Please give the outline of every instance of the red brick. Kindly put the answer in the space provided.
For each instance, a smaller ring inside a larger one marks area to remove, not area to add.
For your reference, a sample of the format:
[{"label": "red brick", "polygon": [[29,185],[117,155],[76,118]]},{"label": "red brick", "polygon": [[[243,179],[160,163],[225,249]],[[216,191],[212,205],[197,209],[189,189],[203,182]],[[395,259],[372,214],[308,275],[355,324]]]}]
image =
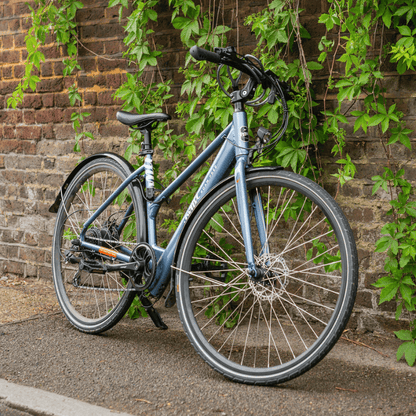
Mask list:
[{"label": "red brick", "polygon": [[12,261],[4,261],[3,266],[4,273],[9,273],[15,275],[23,275],[24,271],[24,263]]},{"label": "red brick", "polygon": [[62,89],[67,89],[71,87],[72,87],[76,80],[75,77],[65,77],[63,80],[64,86],[63,84],[64,88]]},{"label": "red brick", "polygon": [[36,234],[26,233],[24,237],[24,242],[26,245],[33,246],[37,246],[38,244],[38,234]]},{"label": "red brick", "polygon": [[63,87],[63,84],[62,79],[44,79],[46,80],[41,80],[37,85],[37,92],[53,92],[62,91]]},{"label": "red brick", "polygon": [[36,154],[36,144],[32,142],[23,140],[0,140],[0,153],[21,153],[33,155]]},{"label": "red brick", "polygon": [[119,36],[120,37],[124,37],[124,28],[118,22],[113,24],[108,24],[93,26],[83,26],[81,31],[82,39],[102,38],[115,37]]},{"label": "red brick", "polygon": [[108,121],[117,120],[116,115],[116,113],[121,109],[118,106],[116,107],[108,107],[107,111],[108,117]]},{"label": "red brick", "polygon": [[97,97],[98,99],[98,104],[101,105],[113,105],[114,103],[112,96],[112,94],[115,92],[113,91],[108,91],[104,92],[100,92]]},{"label": "red brick", "polygon": [[104,8],[98,8],[90,9],[84,8],[86,9],[79,10],[77,14],[77,21],[82,22],[89,22],[93,20],[97,20],[105,18],[104,17]]},{"label": "red brick", "polygon": [[53,75],[53,63],[51,62],[46,62],[41,64],[41,76],[44,77],[49,77]]},{"label": "red brick", "polygon": [[36,124],[35,123],[35,110],[24,110],[23,113],[23,120],[26,125]]},{"label": "red brick", "polygon": [[107,76],[107,82],[108,88],[116,89],[120,87],[121,83],[121,79],[120,74],[110,74],[108,75]]},{"label": "red brick", "polygon": [[56,46],[53,46],[49,47],[42,47],[38,49],[44,54],[46,60],[52,59],[56,59],[61,57],[61,53],[60,49]]},{"label": "red brick", "polygon": [[30,13],[29,4],[31,7],[35,7],[34,2],[26,2],[22,3],[16,3],[14,6],[14,15],[25,15]]},{"label": "red brick", "polygon": [[13,78],[13,68],[10,66],[5,66],[7,67],[3,67],[2,71],[3,77],[4,79],[8,79]]},{"label": "red brick", "polygon": [[22,78],[24,76],[25,72],[25,66],[23,65],[15,65],[14,68],[14,74],[15,78]]},{"label": "red brick", "polygon": [[106,121],[107,117],[107,112],[106,108],[100,107],[96,107],[94,108],[88,109],[87,111],[91,113],[91,116],[87,119],[91,122],[102,122]]},{"label": "red brick", "polygon": [[58,107],[69,107],[70,105],[69,97],[67,93],[62,93],[64,94],[55,94],[55,106]]},{"label": "red brick", "polygon": [[23,107],[25,108],[38,109],[42,107],[42,96],[37,94],[25,94],[23,100]]},{"label": "red brick", "polygon": [[104,72],[109,71],[116,69],[123,69],[123,70],[127,69],[127,60],[125,59],[115,59],[111,61],[100,59],[98,62],[98,69],[100,72]]},{"label": "red brick", "polygon": [[0,95],[12,94],[18,84],[20,82],[16,81],[12,81],[8,82],[1,82],[0,85]]},{"label": "red brick", "polygon": [[54,126],[54,136],[55,136],[57,140],[65,140],[72,139],[74,136],[74,131],[72,125],[68,124],[60,124],[62,125],[58,125]]},{"label": "red brick", "polygon": [[88,58],[80,59],[79,62],[82,69],[84,71],[88,73],[89,72],[95,72],[97,69],[97,58],[95,57],[93,58]]},{"label": "red brick", "polygon": [[[9,30],[10,31],[16,31],[20,30],[20,28],[21,24],[20,19],[12,19],[14,20],[9,20],[9,26],[8,24]],[[24,26],[27,26],[27,22],[26,25],[22,22],[22,28],[24,28]],[[30,27],[29,25],[28,27]]]},{"label": "red brick", "polygon": [[64,122],[73,124],[72,123],[71,118],[72,114],[76,111],[78,111],[78,108],[77,108],[71,107],[73,108],[68,108],[63,110],[64,112]]},{"label": "red brick", "polygon": [[39,263],[43,263],[45,258],[45,252],[46,251],[37,249],[25,248],[24,250],[20,250],[20,259],[24,261],[33,261]]},{"label": "red brick", "polygon": [[16,129],[16,135],[18,139],[35,140],[40,140],[42,134],[42,130],[40,126],[17,126]]},{"label": "red brick", "polygon": [[22,112],[18,110],[3,109],[5,110],[0,110],[0,123],[4,123],[15,124],[22,123]]},{"label": "red brick", "polygon": [[54,94],[44,94],[40,97],[42,97],[42,102],[44,107],[53,107],[54,105]]},{"label": "red brick", "polygon": [[3,36],[2,38],[3,46],[2,44],[3,49],[13,49],[14,43],[14,36],[12,35],[8,35],[10,36]]},{"label": "red brick", "polygon": [[104,46],[103,42],[92,42],[84,43],[83,41],[83,44],[79,46],[79,55],[82,57],[90,56],[103,55],[104,53]]},{"label": "red brick", "polygon": [[14,47],[16,48],[20,48],[25,47],[26,43],[25,42],[25,34],[16,34],[14,37]]},{"label": "red brick", "polygon": [[53,139],[55,138],[52,124],[46,124],[42,126],[42,138],[45,139]]},{"label": "red brick", "polygon": [[105,54],[107,55],[111,55],[120,54],[121,52],[125,52],[127,49],[126,45],[124,44],[122,40],[116,40],[112,41],[108,41],[104,43],[105,47]]},{"label": "red brick", "polygon": [[13,6],[12,4],[8,4],[8,2],[4,2],[4,14],[6,17],[10,17],[13,16]]},{"label": "red brick", "polygon": [[106,77],[103,75],[99,75],[95,76],[80,76],[78,79],[79,84],[79,88],[90,88],[96,86],[94,85],[102,86],[106,87]]},{"label": "red brick", "polygon": [[47,109],[43,109],[36,112],[35,118],[37,123],[41,124],[54,123],[58,123],[63,122],[65,118],[65,114],[63,109],[57,108],[49,108]]},{"label": "red brick", "polygon": [[97,101],[97,93],[95,92],[85,92],[84,95],[84,101],[85,105],[96,105]]},{"label": "red brick", "polygon": [[128,127],[120,124],[106,124],[99,127],[99,134],[104,137],[127,137],[128,135]]},{"label": "red brick", "polygon": [[9,139],[11,139],[15,138],[16,134],[15,131],[15,127],[13,126],[3,126],[3,134],[4,138]]}]

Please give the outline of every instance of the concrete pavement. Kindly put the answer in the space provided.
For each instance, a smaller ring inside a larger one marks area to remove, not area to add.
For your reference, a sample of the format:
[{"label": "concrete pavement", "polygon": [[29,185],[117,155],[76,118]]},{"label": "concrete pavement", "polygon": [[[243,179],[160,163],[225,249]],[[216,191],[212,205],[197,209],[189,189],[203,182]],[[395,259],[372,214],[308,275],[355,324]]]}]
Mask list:
[{"label": "concrete pavement", "polygon": [[[7,381],[17,393],[25,386],[40,389],[50,407],[42,411],[20,406],[16,398],[13,407],[28,413],[3,413],[8,416],[58,415],[63,402],[82,403],[103,408],[99,416],[117,411],[133,415],[251,415],[361,415],[416,416],[416,371],[402,362],[396,363],[395,352],[399,341],[369,334],[353,336],[358,343],[341,340],[323,361],[301,377],[281,385],[270,387],[247,386],[230,382],[205,365],[193,349],[183,331],[175,308],[168,310],[160,308],[161,315],[169,327],[167,331],[156,330],[149,319],[123,320],[111,330],[100,336],[92,336],[78,332],[70,325],[62,314],[46,316],[32,321],[0,327],[0,377]],[[49,401],[50,393],[58,394],[58,401]],[[77,415],[90,415],[84,410],[79,410]],[[0,416],[4,409],[0,400]],[[40,397],[41,393],[36,389],[35,396]]]}]

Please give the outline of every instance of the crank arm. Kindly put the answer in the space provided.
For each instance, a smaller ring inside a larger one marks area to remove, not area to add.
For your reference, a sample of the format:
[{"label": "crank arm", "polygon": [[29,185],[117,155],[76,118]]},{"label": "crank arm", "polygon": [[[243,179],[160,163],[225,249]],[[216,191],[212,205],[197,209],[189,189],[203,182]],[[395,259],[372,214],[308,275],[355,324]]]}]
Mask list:
[{"label": "crank arm", "polygon": [[132,263],[128,263],[109,265],[105,265],[107,271],[136,271],[139,269],[139,265],[135,262],[130,262]]}]

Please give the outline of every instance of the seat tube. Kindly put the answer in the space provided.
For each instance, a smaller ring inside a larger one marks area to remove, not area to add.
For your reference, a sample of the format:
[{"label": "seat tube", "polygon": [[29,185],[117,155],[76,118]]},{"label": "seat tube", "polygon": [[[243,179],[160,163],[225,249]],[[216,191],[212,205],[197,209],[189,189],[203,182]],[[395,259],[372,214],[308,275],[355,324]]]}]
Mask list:
[{"label": "seat tube", "polygon": [[[147,154],[144,161],[145,175],[146,197],[153,200],[154,192],[154,174],[153,165],[152,154]],[[148,241],[151,246],[155,245],[157,243],[156,238],[156,232],[155,219],[156,218],[152,217],[148,219]],[[151,207],[152,203],[147,200],[147,213],[151,212]]]},{"label": "seat tube", "polygon": [[235,178],[238,212],[240,220],[245,249],[246,257],[250,274],[254,276],[257,275],[254,260],[254,256],[250,223],[249,205],[247,193],[245,171],[249,152],[248,147],[248,134],[247,117],[245,111],[236,111],[233,116],[234,128],[234,133],[236,145],[236,155]]}]

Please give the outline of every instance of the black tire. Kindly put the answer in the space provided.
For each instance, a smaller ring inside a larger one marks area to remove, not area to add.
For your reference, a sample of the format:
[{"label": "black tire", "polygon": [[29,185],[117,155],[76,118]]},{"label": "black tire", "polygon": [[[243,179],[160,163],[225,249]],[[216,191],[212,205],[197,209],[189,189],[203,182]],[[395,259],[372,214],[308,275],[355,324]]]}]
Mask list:
[{"label": "black tire", "polygon": [[[65,251],[73,247],[71,240],[78,238],[83,225],[92,214],[127,177],[129,173],[126,168],[110,158],[103,157],[92,160],[83,167],[69,184],[58,211],[53,238],[52,253],[52,265],[54,285],[59,303],[68,320],[80,331],[95,334],[108,330],[118,322],[126,313],[137,292],[131,290],[131,285],[125,274],[118,272],[108,272],[101,274],[81,271],[78,281],[74,283],[74,278],[79,268],[78,263],[66,262]],[[127,246],[131,251],[137,243],[145,240],[145,221],[143,200],[137,188],[130,184],[117,199],[115,203],[109,205],[91,225],[86,235],[88,241],[115,251]],[[77,257],[106,263],[116,264],[107,259],[84,251],[73,254]],[[121,221],[128,207],[132,202],[134,209],[121,232],[116,232],[116,227]]]},{"label": "black tire", "polygon": [[338,205],[328,193],[311,180],[291,172],[276,171],[272,172],[254,172],[246,176],[249,201],[254,202],[259,194],[263,206],[270,249],[269,253],[261,251],[255,217],[251,211],[251,229],[257,267],[262,267],[265,273],[260,283],[253,281],[248,274],[236,205],[234,181],[228,181],[200,204],[187,228],[179,253],[177,265],[177,301],[180,317],[187,335],[197,352],[211,367],[234,381],[252,384],[274,384],[289,380],[302,374],[318,363],[333,347],[348,322],[354,304],[358,279],[358,259],[353,235],[347,220]]}]

